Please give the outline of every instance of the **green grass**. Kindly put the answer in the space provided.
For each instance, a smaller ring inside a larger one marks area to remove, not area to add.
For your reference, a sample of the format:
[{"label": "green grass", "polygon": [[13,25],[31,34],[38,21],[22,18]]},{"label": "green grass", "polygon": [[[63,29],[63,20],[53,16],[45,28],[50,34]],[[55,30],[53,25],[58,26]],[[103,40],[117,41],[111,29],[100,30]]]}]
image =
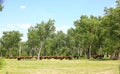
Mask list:
[{"label": "green grass", "polygon": [[53,60],[55,59],[47,60],[42,60],[38,61],[34,60],[23,60],[19,61],[15,60],[11,60],[5,59],[5,63],[6,63],[4,67],[0,70],[0,74],[119,74],[119,70],[120,60],[108,60],[102,61],[98,60],[100,61],[96,60],[84,60],[86,59],[78,60]]}]

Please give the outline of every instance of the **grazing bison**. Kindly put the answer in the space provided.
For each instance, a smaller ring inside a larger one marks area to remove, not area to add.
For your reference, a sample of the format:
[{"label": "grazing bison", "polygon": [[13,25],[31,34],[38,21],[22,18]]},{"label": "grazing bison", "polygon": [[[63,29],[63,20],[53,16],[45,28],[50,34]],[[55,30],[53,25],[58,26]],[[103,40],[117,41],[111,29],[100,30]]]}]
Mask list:
[{"label": "grazing bison", "polygon": [[73,58],[70,56],[64,56],[64,59],[68,59],[71,60]]},{"label": "grazing bison", "polygon": [[17,60],[25,59],[25,57],[23,56],[19,56],[21,57],[17,57]]},{"label": "grazing bison", "polygon": [[74,59],[79,59],[79,56],[74,56]]},{"label": "grazing bison", "polygon": [[[61,59],[59,60],[67,59],[71,60],[73,58],[70,56],[42,56],[38,57],[42,60],[43,59],[53,59],[51,58],[56,59]],[[24,59],[29,59],[36,58],[37,60],[37,56],[32,56],[34,57],[30,56],[21,56],[16,58],[19,60]]]},{"label": "grazing bison", "polygon": [[9,59],[16,59],[18,57],[6,57]]},{"label": "grazing bison", "polygon": [[116,56],[112,58],[112,60],[116,60],[120,59],[120,57],[118,56]]},{"label": "grazing bison", "polygon": [[93,55],[93,58],[95,59],[99,58],[97,59],[101,59],[105,56],[103,55],[99,54],[101,55]]}]

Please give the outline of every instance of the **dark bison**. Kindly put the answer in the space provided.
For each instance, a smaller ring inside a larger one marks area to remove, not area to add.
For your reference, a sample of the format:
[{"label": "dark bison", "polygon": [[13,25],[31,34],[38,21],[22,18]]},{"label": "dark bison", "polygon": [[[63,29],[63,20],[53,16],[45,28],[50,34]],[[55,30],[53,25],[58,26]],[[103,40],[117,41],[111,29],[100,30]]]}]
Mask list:
[{"label": "dark bison", "polygon": [[97,59],[101,59],[105,56],[103,55],[99,54],[101,55],[93,55],[93,58],[95,59],[99,58]]},{"label": "dark bison", "polygon": [[[42,61],[42,59],[53,59],[51,58],[56,59],[61,59],[59,60],[67,59],[71,60],[73,58],[70,56],[41,56],[39,57]],[[33,56],[21,56],[16,58],[19,60],[24,59],[28,59],[37,58],[35,59],[39,58],[36,56],[31,57]]]}]

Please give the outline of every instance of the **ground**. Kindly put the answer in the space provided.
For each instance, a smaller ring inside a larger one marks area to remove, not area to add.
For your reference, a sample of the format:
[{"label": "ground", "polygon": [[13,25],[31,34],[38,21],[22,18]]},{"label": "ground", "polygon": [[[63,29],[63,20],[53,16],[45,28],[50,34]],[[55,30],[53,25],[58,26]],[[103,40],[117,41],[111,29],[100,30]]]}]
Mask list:
[{"label": "ground", "polygon": [[120,74],[120,67],[119,69],[120,65],[120,60],[102,60],[104,61],[98,60],[89,60],[85,59],[73,60],[56,60],[52,59],[48,60],[42,60],[38,61],[34,59],[32,60],[23,60],[19,61],[15,59],[14,60],[6,59],[5,59],[5,63],[4,67],[0,70],[0,74]]}]

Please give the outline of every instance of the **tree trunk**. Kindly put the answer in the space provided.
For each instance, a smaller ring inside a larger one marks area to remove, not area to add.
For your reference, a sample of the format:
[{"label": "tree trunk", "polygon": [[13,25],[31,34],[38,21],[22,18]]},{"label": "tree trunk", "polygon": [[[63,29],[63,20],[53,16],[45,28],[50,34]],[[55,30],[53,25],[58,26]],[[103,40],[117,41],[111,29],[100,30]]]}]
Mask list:
[{"label": "tree trunk", "polygon": [[81,47],[79,50],[79,56],[80,58],[83,54],[83,49]]},{"label": "tree trunk", "polygon": [[120,46],[118,49],[118,56],[120,59]]},{"label": "tree trunk", "polygon": [[29,51],[29,56],[32,56],[33,46],[30,52]]},{"label": "tree trunk", "polygon": [[87,50],[85,49],[83,49],[83,55],[86,59],[87,57]]},{"label": "tree trunk", "polygon": [[40,56],[41,48],[39,48],[37,60],[40,60]]},{"label": "tree trunk", "polygon": [[107,57],[109,57],[109,54],[107,52]]},{"label": "tree trunk", "polygon": [[21,46],[20,44],[19,51],[19,56],[21,56]]},{"label": "tree trunk", "polygon": [[114,55],[115,54],[111,54],[110,57],[110,59],[113,59]]},{"label": "tree trunk", "polygon": [[91,42],[88,49],[88,59],[92,58],[91,57],[91,54],[92,42]]},{"label": "tree trunk", "polygon": [[91,50],[92,49],[88,48],[88,59],[92,58],[91,57]]},{"label": "tree trunk", "polygon": [[34,50],[36,56],[37,52],[36,48],[37,48],[36,46],[33,50]]},{"label": "tree trunk", "polygon": [[10,48],[9,49],[9,57],[12,57],[12,52]]},{"label": "tree trunk", "polygon": [[80,56],[80,50],[78,49],[77,55],[78,54],[77,56]]},{"label": "tree trunk", "polygon": [[101,44],[98,50],[98,55],[102,54],[101,53]]},{"label": "tree trunk", "polygon": [[43,46],[43,42],[41,42],[38,52],[38,55],[37,59],[40,60],[40,54]]},{"label": "tree trunk", "polygon": [[115,55],[115,51],[113,51],[110,55],[110,59],[114,59]]}]

